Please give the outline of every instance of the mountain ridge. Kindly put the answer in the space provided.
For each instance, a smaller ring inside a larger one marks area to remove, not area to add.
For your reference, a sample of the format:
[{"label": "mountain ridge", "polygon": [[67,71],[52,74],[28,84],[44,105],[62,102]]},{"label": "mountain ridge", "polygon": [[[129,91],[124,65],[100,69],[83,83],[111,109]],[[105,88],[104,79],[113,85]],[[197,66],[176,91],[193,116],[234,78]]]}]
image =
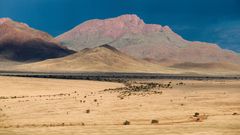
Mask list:
[{"label": "mountain ridge", "polygon": [[21,65],[19,69],[27,69],[31,71],[62,71],[66,72],[73,71],[91,71],[112,72],[145,72],[164,71],[168,71],[167,68],[139,59],[137,59],[127,55],[108,45],[103,45],[94,48],[90,48],[84,49],[74,54],[61,58],[45,60],[46,61],[39,62],[23,65]]},{"label": "mountain ridge", "polygon": [[92,48],[104,44],[108,44],[131,56],[138,58],[145,59],[153,59],[159,61],[163,59],[171,59],[175,61],[184,62],[197,62],[201,63],[208,62],[221,62],[240,63],[240,59],[238,55],[234,52],[229,50],[225,50],[221,48],[217,45],[204,42],[193,41],[188,41],[183,38],[179,35],[174,32],[171,28],[167,26],[163,26],[155,24],[145,24],[143,20],[136,15],[127,15],[129,14],[117,17],[103,20],[98,19],[90,20],[78,25],[71,30],[55,38],[58,41],[64,46],[66,46],[74,50],[78,51],[85,48]]},{"label": "mountain ridge", "polygon": [[225,63],[185,63],[171,64],[171,66],[166,66],[150,60],[144,60],[135,58],[128,55],[124,53],[109,45],[103,45],[93,48],[87,48],[80,51],[74,54],[65,57],[53,59],[49,59],[44,61],[21,65],[14,69],[21,71],[46,72],[66,72],[64,73],[71,72],[130,72],[135,73],[139,72],[144,73],[158,73],[179,74],[190,74],[195,73],[193,74],[212,75],[221,75],[219,74],[225,75],[240,74],[240,70],[237,65]]},{"label": "mountain ridge", "polygon": [[16,61],[37,61],[44,60],[50,58],[62,57],[73,53],[75,51],[72,51],[66,48],[61,46],[56,42],[55,41],[52,36],[45,32],[40,31],[32,28],[27,25],[27,24],[14,21],[12,19],[8,18],[1,18],[0,21],[0,57],[11,60]]}]

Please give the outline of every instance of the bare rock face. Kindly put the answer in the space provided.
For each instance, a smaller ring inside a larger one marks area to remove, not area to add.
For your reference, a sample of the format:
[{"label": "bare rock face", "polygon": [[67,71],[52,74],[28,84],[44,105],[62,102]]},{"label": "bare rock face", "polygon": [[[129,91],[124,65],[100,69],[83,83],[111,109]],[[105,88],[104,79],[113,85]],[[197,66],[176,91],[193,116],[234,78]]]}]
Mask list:
[{"label": "bare rock face", "polygon": [[51,58],[62,57],[70,54],[74,52],[62,46],[61,46],[56,42],[54,40],[49,34],[30,28],[27,24],[16,22],[8,18],[1,18],[0,21],[0,57],[2,58],[11,60],[16,61],[36,61],[43,60]]},{"label": "bare rock face", "polygon": [[148,59],[155,60],[159,62],[168,61],[174,61],[175,63],[190,62],[204,63],[211,62],[221,62],[240,63],[240,59],[238,55],[232,51],[222,49],[218,45],[200,42],[194,42],[188,41],[184,39],[180,36],[171,30],[168,26],[164,26],[153,24],[145,24],[138,16],[134,15],[123,15],[118,17],[110,19],[100,20],[99,19],[91,20],[77,26],[71,30],[57,37],[56,40],[60,42],[63,45],[77,51],[81,50],[85,48],[91,48],[96,47],[103,44],[108,44],[131,56],[138,58]]}]

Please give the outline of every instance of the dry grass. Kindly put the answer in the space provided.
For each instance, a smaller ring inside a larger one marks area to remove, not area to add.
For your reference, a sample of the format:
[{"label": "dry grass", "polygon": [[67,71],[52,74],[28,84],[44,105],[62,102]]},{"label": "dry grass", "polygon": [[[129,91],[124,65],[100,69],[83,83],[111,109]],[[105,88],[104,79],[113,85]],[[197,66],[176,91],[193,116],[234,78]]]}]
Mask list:
[{"label": "dry grass", "polygon": [[[240,115],[238,115],[240,111],[240,81],[228,81],[224,80],[220,81],[172,81],[174,80],[137,81],[138,84],[147,84],[151,82],[155,84],[167,84],[171,81],[172,88],[159,87],[154,89],[154,91],[162,91],[162,94],[146,94],[150,91],[139,91],[144,95],[131,95],[127,96],[122,99],[118,98],[120,91],[116,92],[107,91],[101,92],[105,89],[114,89],[120,87],[124,84],[92,81],[64,80],[23,78],[7,77],[0,77],[0,95],[7,98],[0,98],[0,135],[56,135],[60,134],[64,135],[93,134],[113,135],[126,134],[134,135],[159,134],[190,134],[233,135],[239,134],[240,130]],[[178,85],[180,83],[185,85]]]}]

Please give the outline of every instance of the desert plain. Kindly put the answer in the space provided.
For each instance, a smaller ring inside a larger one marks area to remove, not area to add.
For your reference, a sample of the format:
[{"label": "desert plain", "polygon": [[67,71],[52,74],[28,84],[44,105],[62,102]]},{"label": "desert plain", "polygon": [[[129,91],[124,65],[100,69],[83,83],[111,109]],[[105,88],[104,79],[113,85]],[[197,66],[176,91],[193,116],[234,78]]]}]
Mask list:
[{"label": "desert plain", "polygon": [[0,77],[0,135],[78,135],[82,134],[95,135],[121,135],[125,134],[134,135],[145,135],[150,134],[163,135],[167,134],[174,135],[240,135],[240,80],[172,80],[168,79],[160,80],[129,80],[122,82],[107,82],[101,81],[79,80],[48,79],[44,78],[5,77]]}]

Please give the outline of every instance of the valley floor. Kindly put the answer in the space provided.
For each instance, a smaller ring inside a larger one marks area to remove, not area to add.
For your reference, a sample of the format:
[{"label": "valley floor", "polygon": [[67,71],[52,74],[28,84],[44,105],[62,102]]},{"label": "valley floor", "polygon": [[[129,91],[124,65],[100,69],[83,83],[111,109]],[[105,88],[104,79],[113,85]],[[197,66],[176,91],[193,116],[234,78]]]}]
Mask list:
[{"label": "valley floor", "polygon": [[[96,135],[121,135],[125,134],[134,135],[153,135],[160,134],[164,135],[169,134],[174,135],[181,134],[188,135],[192,134],[197,135],[240,135],[240,80],[206,80],[202,81],[192,80],[137,80],[128,82],[124,84],[120,83],[91,81],[77,80],[45,79],[34,78],[0,77],[0,135],[77,135],[81,134]],[[124,121],[126,125],[123,125]]]}]

